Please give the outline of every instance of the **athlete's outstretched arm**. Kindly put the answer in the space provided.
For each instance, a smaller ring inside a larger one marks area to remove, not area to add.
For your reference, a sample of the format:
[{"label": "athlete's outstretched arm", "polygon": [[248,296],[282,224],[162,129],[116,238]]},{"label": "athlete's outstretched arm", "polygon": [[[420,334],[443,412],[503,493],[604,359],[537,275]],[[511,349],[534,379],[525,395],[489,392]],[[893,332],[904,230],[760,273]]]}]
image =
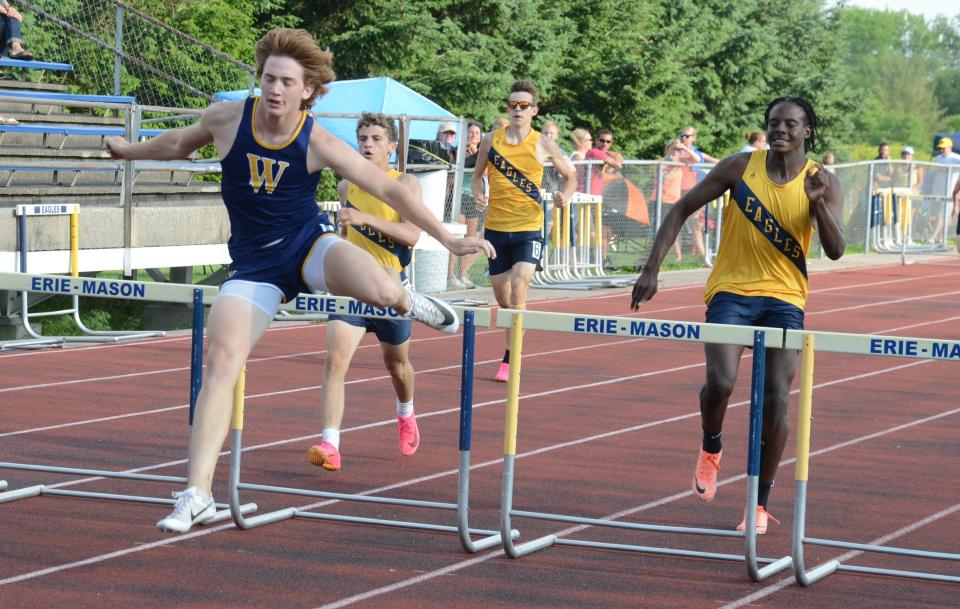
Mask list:
[{"label": "athlete's outstretched arm", "polygon": [[310,137],[311,154],[315,156],[317,163],[315,171],[328,166],[346,179],[356,184],[375,197],[385,202],[399,212],[404,217],[423,229],[456,255],[464,255],[483,251],[488,257],[495,258],[495,253],[491,244],[485,240],[477,238],[457,238],[445,228],[409,189],[388,177],[386,173],[371,167],[370,162],[345,143],[316,125]]},{"label": "athlete's outstretched arm", "polygon": [[820,241],[826,255],[832,260],[837,260],[842,256],[845,248],[845,241],[842,222],[842,210],[843,200],[842,189],[838,178],[833,174],[824,170],[818,163],[809,169],[804,177],[804,190],[810,202],[811,214],[816,223]]},{"label": "athlete's outstretched arm", "polygon": [[657,232],[651,251],[639,277],[636,281],[632,292],[631,309],[635,310],[646,301],[653,297],[657,290],[659,270],[667,251],[676,240],[681,228],[688,217],[735,186],[742,174],[750,157],[746,155],[732,155],[720,161],[707,176],[676,203],[664,218],[660,228]]},{"label": "athlete's outstretched arm", "polygon": [[214,141],[214,129],[225,120],[230,111],[226,104],[221,103],[212,105],[204,111],[197,122],[187,127],[168,130],[160,135],[143,142],[135,143],[129,142],[122,137],[112,136],[104,138],[105,147],[113,158],[131,160],[171,160],[184,159],[200,147]]}]

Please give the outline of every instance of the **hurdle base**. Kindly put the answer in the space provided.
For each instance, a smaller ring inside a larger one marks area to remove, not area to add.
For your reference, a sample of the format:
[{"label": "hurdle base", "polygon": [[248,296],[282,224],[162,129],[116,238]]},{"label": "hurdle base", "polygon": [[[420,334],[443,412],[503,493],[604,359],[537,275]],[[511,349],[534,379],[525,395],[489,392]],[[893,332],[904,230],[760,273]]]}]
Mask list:
[{"label": "hurdle base", "polygon": [[[42,494],[44,490],[44,485],[33,485],[35,486],[26,487],[0,493],[0,503],[10,502],[26,498],[38,496]],[[6,486],[6,482],[4,482],[4,487]]]},{"label": "hurdle base", "polygon": [[[292,518],[296,515],[297,511],[295,508],[286,508],[279,510],[263,514],[249,519],[239,518],[233,515],[238,528],[246,530]],[[229,510],[226,514],[230,515]]]},{"label": "hurdle base", "polygon": [[548,535],[522,544],[516,545],[509,543],[505,544],[505,548],[507,555],[511,558],[518,558],[531,553],[544,549],[553,545],[557,542],[557,535]]},{"label": "hurdle base", "polygon": [[[475,541],[471,539],[468,547],[466,543],[463,545],[468,552],[475,553],[503,544],[502,534],[498,533],[483,538]],[[519,538],[520,534],[518,530],[512,528],[511,533],[511,540],[515,540]]]},{"label": "hurdle base", "polygon": [[806,572],[797,569],[795,578],[800,587],[807,587],[827,576],[835,572],[839,569],[840,565],[839,561],[834,559],[826,562]]},{"label": "hurdle base", "polygon": [[793,565],[793,560],[791,556],[784,556],[769,564],[762,568],[750,570],[751,579],[754,583],[758,583],[777,573],[789,568]]},{"label": "hurdle base", "polygon": [[[224,509],[219,509],[213,518],[205,523],[207,525],[215,524],[229,520],[233,518],[233,515],[229,506],[224,505]],[[258,505],[255,503],[248,503],[239,506],[239,510],[242,515],[250,514],[258,510]],[[218,504],[218,507],[222,505],[224,504]]]}]

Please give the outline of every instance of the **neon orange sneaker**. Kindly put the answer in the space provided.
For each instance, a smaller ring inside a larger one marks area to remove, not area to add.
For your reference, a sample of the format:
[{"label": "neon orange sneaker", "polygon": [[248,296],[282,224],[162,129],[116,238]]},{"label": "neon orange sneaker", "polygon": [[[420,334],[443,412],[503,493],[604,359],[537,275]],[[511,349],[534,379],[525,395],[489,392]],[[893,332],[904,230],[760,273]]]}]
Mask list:
[{"label": "neon orange sneaker", "polygon": [[398,436],[400,451],[403,456],[412,456],[416,452],[420,442],[420,436],[416,420],[415,413],[407,417],[402,417],[398,416]]},{"label": "neon orange sneaker", "polygon": [[509,376],[509,364],[505,362],[502,362],[495,377],[495,381],[500,382],[508,382]]},{"label": "neon orange sneaker", "polygon": [[324,441],[319,445],[315,445],[310,448],[308,454],[308,461],[312,464],[330,471],[338,471],[341,466],[341,457],[338,449],[328,442]]},{"label": "neon orange sneaker", "polygon": [[[755,529],[757,535],[762,535],[767,532],[768,524],[768,519],[772,520],[780,525],[780,521],[772,515],[767,512],[764,507],[758,505],[757,508]],[[746,523],[745,525],[746,517],[737,525],[736,530],[741,532],[745,530]]]},{"label": "neon orange sneaker", "polygon": [[692,489],[695,495],[703,501],[708,502],[712,501],[716,493],[717,482],[717,478],[722,451],[716,454],[708,453],[701,446],[692,483]]}]

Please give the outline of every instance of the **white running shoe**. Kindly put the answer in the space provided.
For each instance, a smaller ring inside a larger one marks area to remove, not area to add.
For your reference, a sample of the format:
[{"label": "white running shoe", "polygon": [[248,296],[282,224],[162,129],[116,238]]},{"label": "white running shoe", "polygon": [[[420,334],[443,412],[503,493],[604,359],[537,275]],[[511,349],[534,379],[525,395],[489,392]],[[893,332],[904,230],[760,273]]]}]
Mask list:
[{"label": "white running shoe", "polygon": [[187,533],[195,523],[203,524],[209,522],[216,515],[216,508],[213,498],[203,499],[199,496],[196,487],[190,487],[184,491],[172,493],[177,500],[171,514],[156,523],[157,528],[164,531]]},{"label": "white running shoe", "polygon": [[410,309],[406,316],[419,321],[442,332],[452,334],[456,333],[459,327],[459,319],[451,306],[442,300],[414,291],[408,287],[405,287],[410,303]]}]

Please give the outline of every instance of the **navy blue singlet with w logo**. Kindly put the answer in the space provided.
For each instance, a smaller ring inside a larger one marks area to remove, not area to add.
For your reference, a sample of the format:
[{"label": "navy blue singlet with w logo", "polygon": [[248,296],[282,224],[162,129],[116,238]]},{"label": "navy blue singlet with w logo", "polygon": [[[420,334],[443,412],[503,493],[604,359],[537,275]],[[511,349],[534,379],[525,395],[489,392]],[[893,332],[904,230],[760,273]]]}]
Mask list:
[{"label": "navy blue singlet with w logo", "polygon": [[226,205],[231,225],[231,236],[227,245],[232,261],[230,279],[243,279],[274,284],[283,291],[288,300],[304,289],[300,275],[301,266],[318,236],[335,230],[325,213],[321,214],[315,199],[320,172],[309,173],[307,169],[308,143],[315,120],[302,112],[300,122],[289,141],[278,146],[272,146],[260,141],[255,132],[255,110],[260,98],[252,97],[245,101],[242,118],[232,147],[222,162],[222,196]]}]

